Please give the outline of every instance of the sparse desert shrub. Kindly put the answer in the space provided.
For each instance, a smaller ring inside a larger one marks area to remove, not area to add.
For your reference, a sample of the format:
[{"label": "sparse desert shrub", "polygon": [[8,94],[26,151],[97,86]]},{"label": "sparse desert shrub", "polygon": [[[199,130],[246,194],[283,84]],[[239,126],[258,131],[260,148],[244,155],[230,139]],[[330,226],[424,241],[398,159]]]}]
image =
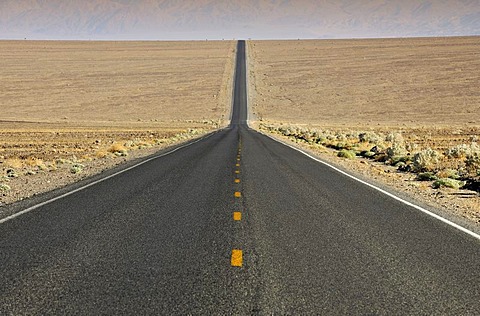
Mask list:
[{"label": "sparse desert shrub", "polygon": [[0,192],[7,192],[11,190],[11,187],[9,185],[5,184],[0,184]]},{"label": "sparse desert shrub", "polygon": [[12,158],[8,158],[4,161],[4,165],[8,168],[21,169],[23,166],[23,162],[21,159],[14,157],[10,157]]},{"label": "sparse desert shrub", "polygon": [[348,143],[344,142],[337,142],[339,143],[334,144],[336,145],[330,146],[337,150],[347,149],[347,150],[351,149],[351,147]]},{"label": "sparse desert shrub", "polygon": [[61,158],[62,159],[58,159],[54,162],[59,165],[66,164],[72,164],[74,163],[70,160]]},{"label": "sparse desert shrub", "polygon": [[107,150],[117,156],[127,156],[128,154],[127,148],[124,145],[117,143],[114,144]]},{"label": "sparse desert shrub", "polygon": [[441,187],[446,187],[455,189],[459,189],[465,186],[466,182],[448,178],[443,178],[435,181],[432,185],[433,188],[437,189]]},{"label": "sparse desert shrub", "polygon": [[37,165],[37,170],[40,171],[47,171],[49,169],[43,162],[41,163],[43,164]]},{"label": "sparse desert shrub", "polygon": [[360,133],[358,136],[359,142],[365,143],[366,142],[373,144],[381,143],[384,137],[381,135],[379,135],[374,132],[363,132],[365,133]]},{"label": "sparse desert shrub", "polygon": [[386,137],[385,139],[387,142],[399,144],[404,144],[404,140],[403,136],[399,133],[389,133]]},{"label": "sparse desert shrub", "polygon": [[348,139],[346,135],[341,133],[337,133],[335,136],[337,140],[341,142],[345,142],[347,139],[348,141]]},{"label": "sparse desert shrub", "polygon": [[76,174],[81,173],[83,171],[84,165],[78,163],[71,165],[70,171],[71,173]]},{"label": "sparse desert shrub", "polygon": [[373,158],[376,154],[375,152],[369,151],[363,151],[359,154],[363,157],[368,158]]},{"label": "sparse desert shrub", "polygon": [[54,163],[49,163],[47,166],[50,171],[56,171],[58,168],[56,164]]},{"label": "sparse desert shrub", "polygon": [[477,151],[473,153],[469,155],[468,155],[465,161],[466,168],[469,173],[476,176],[477,175],[479,174],[480,170],[480,151]]},{"label": "sparse desert shrub", "polygon": [[438,172],[437,174],[439,178],[448,178],[458,180],[460,177],[457,170],[450,169],[446,169]]},{"label": "sparse desert shrub", "polygon": [[430,172],[422,172],[424,173],[419,173],[416,178],[416,180],[421,181],[431,181],[438,180],[438,178],[434,173]]},{"label": "sparse desert shrub", "polygon": [[131,148],[135,147],[136,143],[136,141],[132,140],[128,140],[130,141],[125,142],[124,146],[127,147]]},{"label": "sparse desert shrub", "polygon": [[477,143],[471,143],[470,145],[464,144],[458,145],[451,148],[445,151],[445,156],[449,158],[465,158],[480,152],[480,145],[479,147]]},{"label": "sparse desert shrub", "polygon": [[393,143],[392,146],[388,147],[386,151],[387,157],[390,158],[401,156],[404,156],[408,153],[403,145],[404,144],[397,143]]},{"label": "sparse desert shrub", "polygon": [[418,146],[417,144],[412,142],[409,142],[405,144],[405,148],[407,151],[408,152],[414,152],[418,150]]},{"label": "sparse desert shrub", "polygon": [[356,156],[356,155],[355,151],[343,149],[339,151],[337,155],[339,157],[350,159],[354,159]]},{"label": "sparse desert shrub", "polygon": [[45,164],[43,160],[34,157],[30,157],[25,160],[25,163],[27,166],[34,167],[39,171],[44,171],[48,170],[48,168]]},{"label": "sparse desert shrub", "polygon": [[406,164],[410,161],[410,157],[408,156],[394,156],[390,158],[388,162],[389,162],[389,164],[393,166],[397,166],[398,168],[399,164],[401,164],[405,165]]},{"label": "sparse desert shrub", "polygon": [[104,158],[108,156],[109,156],[110,153],[104,150],[100,150],[96,152],[95,156],[98,158]]},{"label": "sparse desert shrub", "polygon": [[434,171],[437,167],[440,160],[440,154],[436,151],[430,148],[421,151],[415,154],[413,158],[413,169],[415,172],[419,172]]}]

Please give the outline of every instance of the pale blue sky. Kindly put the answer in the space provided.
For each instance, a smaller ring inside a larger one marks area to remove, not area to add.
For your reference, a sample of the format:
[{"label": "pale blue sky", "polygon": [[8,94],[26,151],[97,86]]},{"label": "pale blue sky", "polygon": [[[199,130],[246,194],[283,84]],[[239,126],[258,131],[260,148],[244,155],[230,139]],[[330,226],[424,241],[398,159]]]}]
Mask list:
[{"label": "pale blue sky", "polygon": [[0,39],[20,38],[41,39],[170,39],[271,38],[343,38],[480,35],[480,0],[274,0],[192,0],[188,1],[170,0],[0,0]]}]

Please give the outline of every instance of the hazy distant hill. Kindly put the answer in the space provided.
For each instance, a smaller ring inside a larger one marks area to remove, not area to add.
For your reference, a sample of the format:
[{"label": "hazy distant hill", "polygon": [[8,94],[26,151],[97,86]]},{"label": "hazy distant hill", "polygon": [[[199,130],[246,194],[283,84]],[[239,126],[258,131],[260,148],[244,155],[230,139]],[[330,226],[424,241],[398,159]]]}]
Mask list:
[{"label": "hazy distant hill", "polygon": [[193,37],[197,38],[248,37],[291,37],[363,37],[453,35],[467,35],[480,34],[480,0],[432,0],[428,1],[406,0],[391,1],[373,0],[244,0],[240,1],[230,0],[193,0],[189,1],[169,0],[84,0],[80,1],[50,0],[0,0],[0,38],[137,38],[162,38]]}]

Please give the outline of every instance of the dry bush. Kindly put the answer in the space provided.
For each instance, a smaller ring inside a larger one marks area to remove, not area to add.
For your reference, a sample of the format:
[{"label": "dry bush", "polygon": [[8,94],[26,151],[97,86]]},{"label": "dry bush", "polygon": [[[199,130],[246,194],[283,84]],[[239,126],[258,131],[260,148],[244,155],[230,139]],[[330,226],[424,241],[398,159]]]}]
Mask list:
[{"label": "dry bush", "polygon": [[390,133],[386,136],[385,141],[389,142],[393,144],[404,144],[405,141],[404,140],[403,136],[399,133],[392,133],[394,132]]},{"label": "dry bush", "polygon": [[414,171],[419,172],[435,171],[438,170],[439,164],[441,158],[439,153],[431,148],[427,148],[415,154],[413,158],[413,165]]},{"label": "dry bush", "polygon": [[34,167],[40,170],[44,171],[49,169],[43,160],[35,157],[28,157],[25,161],[25,165],[29,167]]},{"label": "dry bush", "polygon": [[457,180],[460,179],[460,176],[458,171],[457,170],[449,169],[445,169],[438,172],[437,171],[437,176],[440,178],[448,178]]},{"label": "dry bush", "polygon": [[453,147],[445,151],[445,155],[449,158],[466,158],[475,154],[480,152],[480,146],[476,143],[474,142],[469,145],[465,144],[461,144]]},{"label": "dry bush", "polygon": [[76,163],[77,164],[73,164],[70,169],[70,172],[74,174],[77,174],[82,172],[84,167],[86,167],[82,164]]},{"label": "dry bush", "polygon": [[355,159],[356,155],[355,151],[343,149],[338,152],[337,156],[340,157],[348,159]]},{"label": "dry bush", "polygon": [[468,173],[471,175],[475,176],[480,175],[480,151],[477,151],[468,156],[467,157],[465,161],[466,168]]},{"label": "dry bush", "polygon": [[16,157],[12,157],[6,159],[3,164],[7,167],[17,169],[22,169],[24,164],[22,160]]},{"label": "dry bush", "polygon": [[108,152],[112,153],[116,155],[122,156],[126,156],[128,154],[128,150],[127,149],[124,145],[119,143],[114,143],[108,150]]},{"label": "dry bush", "polygon": [[9,185],[5,184],[0,184],[0,192],[7,192],[11,190],[11,187]]},{"label": "dry bush", "polygon": [[364,133],[359,133],[358,138],[359,138],[359,142],[364,143],[376,144],[381,143],[384,138],[385,138],[383,135],[375,133],[376,132],[362,132]]},{"label": "dry bush", "polygon": [[95,155],[97,159],[98,158],[104,158],[110,155],[110,154],[112,154],[107,151],[103,150],[98,150],[100,151],[97,151]]},{"label": "dry bush", "polygon": [[393,143],[392,146],[388,147],[386,151],[387,157],[391,159],[397,157],[399,157],[407,155],[408,153],[406,149],[403,144],[395,143]]},{"label": "dry bush", "polygon": [[442,187],[446,187],[454,189],[458,189],[457,190],[463,187],[466,183],[465,181],[461,181],[448,178],[443,178],[435,181],[432,185],[433,188],[437,189]]}]

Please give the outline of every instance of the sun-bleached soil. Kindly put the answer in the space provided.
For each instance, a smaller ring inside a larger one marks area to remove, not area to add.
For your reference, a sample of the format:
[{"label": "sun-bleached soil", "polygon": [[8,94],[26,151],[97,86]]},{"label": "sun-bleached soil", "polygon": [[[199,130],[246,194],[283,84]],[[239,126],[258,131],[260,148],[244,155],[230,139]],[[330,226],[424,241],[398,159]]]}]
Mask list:
[{"label": "sun-bleached soil", "polygon": [[229,88],[232,78],[235,41],[201,42],[112,42],[0,41],[0,98],[0,120],[46,122],[99,122],[106,124],[113,122],[157,121],[213,119],[217,120],[228,115]]},{"label": "sun-bleached soil", "polygon": [[[446,38],[284,41],[248,41],[249,103],[254,113],[251,124],[255,127],[317,154],[324,159],[387,185],[412,197],[478,224],[480,220],[480,197],[478,192],[480,157],[478,142],[480,138],[480,75],[480,37]],[[467,185],[461,189],[443,187],[434,190],[435,181],[417,181],[419,175],[426,173],[442,181],[449,177]],[[350,152],[354,157],[345,158],[345,151]],[[427,153],[431,161],[422,160]],[[372,148],[378,150],[373,157]],[[363,140],[366,135],[372,139]]]},{"label": "sun-bleached soil", "polygon": [[480,85],[480,37],[452,38],[383,39],[355,40],[261,41],[249,41],[250,77],[255,90],[254,109],[258,118],[270,121],[293,121],[300,123],[371,127],[380,126],[460,126],[480,124],[480,95],[478,89]]},{"label": "sun-bleached soil", "polygon": [[235,41],[202,42],[64,42],[0,41],[0,133],[0,206],[69,184],[117,165],[128,160],[151,154],[166,147],[197,137],[226,125],[230,114],[235,50]]}]

